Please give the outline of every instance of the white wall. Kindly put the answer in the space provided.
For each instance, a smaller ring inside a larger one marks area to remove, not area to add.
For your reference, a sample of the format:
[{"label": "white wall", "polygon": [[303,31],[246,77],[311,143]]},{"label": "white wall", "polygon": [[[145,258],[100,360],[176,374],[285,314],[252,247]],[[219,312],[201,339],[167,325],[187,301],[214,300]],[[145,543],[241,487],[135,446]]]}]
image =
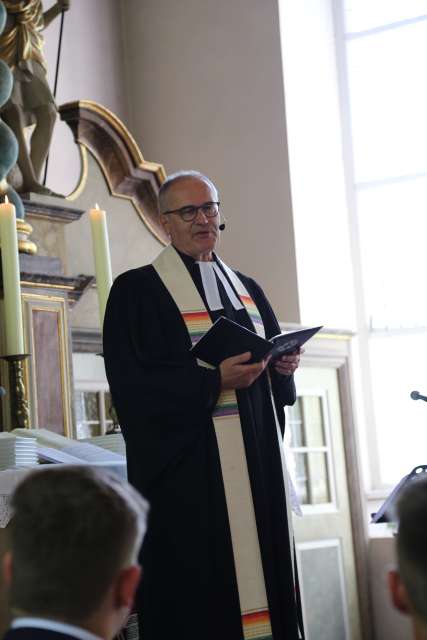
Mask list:
[{"label": "white wall", "polygon": [[331,327],[355,329],[354,276],[350,241],[349,216],[343,158],[340,100],[334,27],[334,0],[280,0],[280,6],[290,164],[301,316],[302,323],[318,323]]},{"label": "white wall", "polygon": [[122,4],[131,110],[131,129],[146,159],[163,163],[168,173],[181,169],[195,168],[207,174],[218,184],[227,225],[222,241],[221,254],[229,264],[255,277],[261,283],[282,321],[299,322],[299,310],[289,178],[277,0],[143,0],[123,0]]}]

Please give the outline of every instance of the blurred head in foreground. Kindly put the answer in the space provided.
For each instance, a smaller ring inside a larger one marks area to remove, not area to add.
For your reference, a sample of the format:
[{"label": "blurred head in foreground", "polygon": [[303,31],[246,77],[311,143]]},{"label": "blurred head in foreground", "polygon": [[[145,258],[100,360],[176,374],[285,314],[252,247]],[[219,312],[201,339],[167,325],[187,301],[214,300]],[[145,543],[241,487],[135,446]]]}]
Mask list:
[{"label": "blurred head in foreground", "polygon": [[148,505],[132,487],[115,476],[84,466],[58,466],[31,472],[17,487],[12,498],[13,517],[11,523],[11,549],[4,560],[4,575],[10,590],[10,599],[14,618],[35,617],[56,621],[79,627],[107,640],[113,637],[126,621],[132,606],[141,571],[137,558],[146,528]]},{"label": "blurred head in foreground", "polygon": [[415,640],[427,640],[427,478],[413,479],[402,492],[397,505],[397,513],[399,525],[396,541],[397,553],[397,570],[389,572],[389,587],[394,606],[401,612],[411,616]]}]

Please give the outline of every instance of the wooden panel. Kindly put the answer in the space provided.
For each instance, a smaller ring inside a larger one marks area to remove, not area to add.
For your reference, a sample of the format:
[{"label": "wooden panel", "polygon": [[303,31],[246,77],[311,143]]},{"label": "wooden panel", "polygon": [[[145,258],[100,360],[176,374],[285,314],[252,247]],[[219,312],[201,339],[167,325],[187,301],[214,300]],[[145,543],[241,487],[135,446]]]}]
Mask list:
[{"label": "wooden panel", "polygon": [[65,292],[57,291],[57,295],[42,293],[28,292],[28,285],[23,292],[23,307],[26,331],[26,351],[31,355],[26,362],[26,378],[25,382],[29,398],[31,419],[29,428],[45,428],[69,437],[73,437],[73,426],[71,400],[73,396],[72,387],[72,364],[70,358],[70,340],[67,317],[67,297]]},{"label": "wooden panel", "polygon": [[61,362],[59,330],[59,311],[32,309],[33,321],[33,345],[34,351],[33,356],[35,365],[37,385],[37,414],[39,427],[44,428],[63,434],[65,419],[62,397]]}]

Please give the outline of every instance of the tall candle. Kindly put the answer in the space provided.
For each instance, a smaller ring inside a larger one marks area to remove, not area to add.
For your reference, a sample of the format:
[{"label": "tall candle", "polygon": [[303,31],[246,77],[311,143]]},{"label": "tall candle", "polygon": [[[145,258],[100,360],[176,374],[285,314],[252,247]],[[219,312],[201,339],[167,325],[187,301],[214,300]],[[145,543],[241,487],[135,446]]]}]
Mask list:
[{"label": "tall candle", "polygon": [[89,211],[92,235],[93,248],[99,305],[100,322],[102,329],[107,300],[112,283],[112,275],[108,236],[106,217],[105,211],[102,210],[97,206]]},{"label": "tall candle", "polygon": [[0,241],[3,281],[5,326],[6,338],[6,355],[16,355],[24,353],[24,342],[21,298],[20,273],[15,206],[9,202],[6,195],[4,204],[0,204]]}]

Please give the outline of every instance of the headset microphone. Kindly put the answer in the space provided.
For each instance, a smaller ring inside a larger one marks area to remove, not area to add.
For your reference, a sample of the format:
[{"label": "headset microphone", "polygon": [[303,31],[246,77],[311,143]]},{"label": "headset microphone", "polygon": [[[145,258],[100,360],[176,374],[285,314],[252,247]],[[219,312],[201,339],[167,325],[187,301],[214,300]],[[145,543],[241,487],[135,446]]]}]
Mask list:
[{"label": "headset microphone", "polygon": [[225,223],[221,223],[223,224],[220,224],[218,228],[219,228],[220,231],[223,231],[225,228]]},{"label": "headset microphone", "polygon": [[417,391],[412,391],[410,394],[411,399],[416,400],[422,400],[426,402],[427,402],[427,396],[421,394]]}]

